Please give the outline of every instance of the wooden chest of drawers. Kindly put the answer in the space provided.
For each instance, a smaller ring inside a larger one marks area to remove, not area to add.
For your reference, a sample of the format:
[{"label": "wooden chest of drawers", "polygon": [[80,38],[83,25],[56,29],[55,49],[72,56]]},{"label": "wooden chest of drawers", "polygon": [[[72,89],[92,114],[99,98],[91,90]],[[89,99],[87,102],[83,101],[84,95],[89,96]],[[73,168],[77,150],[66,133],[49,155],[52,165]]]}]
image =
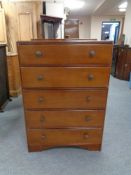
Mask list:
[{"label": "wooden chest of drawers", "polygon": [[28,146],[28,151],[39,151],[53,147],[70,146],[75,146],[88,149],[89,150],[100,150],[101,148],[104,124],[107,97],[111,63],[112,53],[112,42],[104,42],[81,40],[51,40],[35,41],[37,40],[29,42],[18,42],[18,48],[22,85],[23,99],[25,112],[25,116]]}]

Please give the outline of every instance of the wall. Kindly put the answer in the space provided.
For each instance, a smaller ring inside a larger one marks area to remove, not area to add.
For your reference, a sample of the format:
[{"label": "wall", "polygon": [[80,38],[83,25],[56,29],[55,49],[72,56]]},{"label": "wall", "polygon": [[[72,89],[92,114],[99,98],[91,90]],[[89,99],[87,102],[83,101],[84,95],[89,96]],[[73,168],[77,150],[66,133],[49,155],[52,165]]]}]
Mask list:
[{"label": "wall", "polygon": [[[110,21],[115,19],[116,21],[120,21],[121,25],[122,28],[123,17],[124,18],[123,16],[92,16],[91,19],[91,38],[95,38],[99,40],[101,40],[101,30],[102,22],[105,21]],[[121,32],[121,27],[120,30],[119,35]]]},{"label": "wall", "polygon": [[128,1],[128,6],[125,18],[124,29],[123,33],[125,34],[125,44],[129,44],[131,47],[131,1]]},{"label": "wall", "polygon": [[50,2],[46,2],[46,15],[59,17],[63,18],[64,16],[64,4],[59,2],[55,3]]},{"label": "wall", "polygon": [[[84,39],[88,38],[101,40],[101,26],[103,21],[108,21],[116,19],[114,20],[119,21],[120,21],[121,25],[122,28],[122,25],[124,16],[70,16],[69,19],[79,19],[79,37],[80,39]],[[121,27],[120,30],[119,34],[121,34]]]},{"label": "wall", "polygon": [[[59,17],[64,19],[64,3],[62,2],[52,3],[54,2],[46,2],[46,15],[50,16],[54,16]],[[57,31],[57,39],[60,38],[64,38],[64,20],[62,20],[62,23],[59,27]]]},{"label": "wall", "polygon": [[88,38],[89,39],[90,38],[91,26],[91,17],[89,16],[70,16],[69,19],[78,19],[79,21],[79,38],[82,39],[87,39]]}]

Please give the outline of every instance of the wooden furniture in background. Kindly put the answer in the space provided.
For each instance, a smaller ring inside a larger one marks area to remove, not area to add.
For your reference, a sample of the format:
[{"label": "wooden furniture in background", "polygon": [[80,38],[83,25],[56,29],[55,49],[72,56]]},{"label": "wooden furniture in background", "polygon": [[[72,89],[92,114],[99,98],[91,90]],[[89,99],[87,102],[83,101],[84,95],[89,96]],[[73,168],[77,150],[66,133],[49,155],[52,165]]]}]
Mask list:
[{"label": "wooden furniture in background", "polygon": [[116,78],[124,80],[129,80],[129,75],[131,71],[131,47],[130,49],[128,45],[120,46],[122,45],[116,45],[115,47],[114,45],[113,54],[113,63],[114,61],[113,70],[113,74]]},{"label": "wooden furniture in background", "polygon": [[69,20],[65,20],[64,27],[64,31],[65,33],[64,34],[65,38],[77,38],[78,40],[79,36],[79,20],[77,19],[67,19]]},{"label": "wooden furniture in background", "polygon": [[29,42],[18,42],[18,48],[22,82],[23,100],[25,112],[26,131],[28,143],[28,151],[40,151],[51,147],[68,146],[74,146],[88,149],[89,150],[100,150],[101,148],[105,114],[109,80],[110,74],[110,69],[112,57],[112,42],[102,42],[83,40],[43,40],[36,40]]},{"label": "wooden furniture in background", "polygon": [[[34,1],[5,1],[5,0],[1,2],[1,3],[6,15],[6,28],[8,32],[7,31],[8,48],[8,52],[16,53],[17,51],[16,45],[16,41],[21,40],[29,40],[35,38],[37,38],[37,28],[36,24],[38,20],[40,20],[39,18],[42,8],[40,8],[42,2]],[[1,19],[0,21],[0,28],[1,26]]]},{"label": "wooden furniture in background", "polygon": [[2,111],[4,106],[8,100],[10,100],[9,92],[8,79],[7,63],[6,52],[6,45],[0,45],[0,111]]},{"label": "wooden furniture in background", "polygon": [[62,33],[62,29],[60,29],[61,21],[62,23],[62,18],[49,16],[43,15],[39,16],[41,17],[41,21],[42,33],[43,38],[48,39],[54,39],[58,38],[58,30],[61,30],[60,33],[61,37],[59,38],[62,38]]},{"label": "wooden furniture in background", "polygon": [[8,73],[9,85],[10,95],[14,97],[15,96],[16,96],[20,95],[21,91],[20,78],[20,73],[19,69],[18,56],[16,53],[8,53],[7,57]]}]

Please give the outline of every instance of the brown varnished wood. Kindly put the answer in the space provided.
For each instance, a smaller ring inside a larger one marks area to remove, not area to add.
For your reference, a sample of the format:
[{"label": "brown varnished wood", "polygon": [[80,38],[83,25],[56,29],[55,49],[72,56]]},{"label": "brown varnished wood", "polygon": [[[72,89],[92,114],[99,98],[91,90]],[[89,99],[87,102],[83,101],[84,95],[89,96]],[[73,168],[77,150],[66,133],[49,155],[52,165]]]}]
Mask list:
[{"label": "brown varnished wood", "polygon": [[[101,144],[86,144],[84,145],[76,145],[70,146],[72,145],[60,146],[56,146],[57,148],[60,147],[58,148],[67,147],[80,148],[85,149],[89,151],[101,151]],[[41,145],[37,144],[39,145],[28,145],[28,151],[31,152],[41,151],[49,149],[56,147],[51,145],[49,146]]]},{"label": "brown varnished wood", "polygon": [[129,80],[131,69],[131,47],[130,49],[128,45],[120,46],[122,45],[116,45],[118,46],[114,46],[114,71],[115,69],[114,73],[114,77],[115,76],[119,79],[125,80]]},{"label": "brown varnished wood", "polygon": [[29,129],[54,128],[61,128],[86,127],[102,127],[104,122],[104,119],[105,111],[97,110],[92,110],[94,111],[88,110],[70,110],[54,111],[50,111],[44,110],[46,111],[25,111],[27,125]]},{"label": "brown varnished wood", "polygon": [[21,90],[20,77],[20,73],[19,69],[18,58],[17,54],[8,54],[7,58],[8,72],[9,85],[10,95],[13,97],[19,96],[21,94]]},{"label": "brown varnished wood", "polygon": [[97,41],[97,39],[77,39],[69,38],[67,39],[33,39],[30,41],[19,41],[17,42],[17,46],[22,45],[45,45],[43,44],[50,45],[56,45],[63,44],[61,45],[74,44],[72,45],[76,44],[74,45],[79,44],[94,44],[98,45],[100,44],[104,46],[107,45],[111,45],[113,48],[113,41]]},{"label": "brown varnished wood", "polygon": [[53,108],[62,108],[69,109],[67,108],[86,109],[104,109],[106,104],[107,92],[107,90],[38,90],[40,91],[32,90],[25,90],[27,91],[23,91],[24,101],[24,105],[26,109],[34,109]]},{"label": "brown varnished wood", "polygon": [[40,15],[42,22],[53,23],[61,23],[62,19],[62,18],[51,16],[44,15]]},{"label": "brown varnished wood", "polygon": [[[28,64],[37,65],[42,65],[47,64],[45,65],[56,64],[72,64],[70,65],[77,64],[106,64],[110,65],[111,64],[112,52],[112,45],[104,45],[104,47],[100,44],[89,44],[85,45],[79,44],[75,45],[71,44],[65,45],[60,44],[58,45],[46,45],[42,44],[44,45],[20,45],[18,46],[19,52],[19,57],[21,65],[30,65]],[[42,56],[38,58],[35,56],[36,51],[40,51],[42,54]],[[89,56],[90,51],[95,51],[96,55],[93,57]]]},{"label": "brown varnished wood", "polygon": [[21,69],[21,73],[23,85],[24,88],[31,88],[50,87],[108,87],[108,81],[109,77],[110,69],[109,67],[22,67]]},{"label": "brown varnished wood", "polygon": [[84,145],[82,146],[89,144],[100,144],[101,142],[102,134],[102,130],[100,129],[46,129],[42,130],[38,129],[36,130],[29,130],[27,131],[28,137],[28,144],[31,145],[43,145],[47,147],[50,146],[56,146],[54,147],[61,146],[67,146]]},{"label": "brown varnished wood", "polygon": [[[28,149],[30,151],[40,151],[55,147],[71,146],[78,147],[93,151],[101,150],[103,130],[104,126],[105,113],[108,89],[108,85],[112,55],[112,42],[81,40],[71,39],[63,40],[60,39],[56,40],[34,40],[26,42],[17,42],[18,49],[22,84],[23,99],[25,112],[26,129],[27,133]],[[89,79],[88,74],[91,75]]]}]

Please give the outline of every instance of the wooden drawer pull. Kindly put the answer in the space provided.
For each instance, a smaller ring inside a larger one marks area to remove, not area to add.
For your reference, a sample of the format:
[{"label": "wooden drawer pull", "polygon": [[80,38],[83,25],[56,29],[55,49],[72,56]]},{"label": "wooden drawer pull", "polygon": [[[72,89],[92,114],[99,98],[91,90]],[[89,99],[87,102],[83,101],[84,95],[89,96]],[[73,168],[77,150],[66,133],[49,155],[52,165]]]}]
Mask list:
[{"label": "wooden drawer pull", "polygon": [[87,102],[90,102],[91,101],[91,97],[89,96],[87,96],[86,99]]},{"label": "wooden drawer pull", "polygon": [[46,138],[46,136],[44,135],[42,135],[42,139],[45,140]]},{"label": "wooden drawer pull", "polygon": [[40,120],[40,122],[44,122],[45,120],[45,116],[43,115],[41,115]]},{"label": "wooden drawer pull", "polygon": [[37,80],[40,81],[44,79],[44,76],[40,75],[38,77],[37,75]]},{"label": "wooden drawer pull", "polygon": [[44,102],[44,98],[43,97],[39,97],[38,100],[39,104],[40,103]]},{"label": "wooden drawer pull", "polygon": [[89,74],[88,77],[89,82],[90,81],[94,79],[94,75],[93,74]]},{"label": "wooden drawer pull", "polygon": [[89,116],[85,116],[85,121],[88,122],[92,120],[93,119]]},{"label": "wooden drawer pull", "polygon": [[89,51],[89,57],[91,58],[95,57],[96,53],[94,50],[90,50],[92,51]]},{"label": "wooden drawer pull", "polygon": [[35,54],[35,55],[37,58],[41,58],[43,55],[44,54],[40,51],[36,51]]},{"label": "wooden drawer pull", "polygon": [[89,138],[89,134],[88,133],[84,133],[83,136],[84,139],[88,139]]}]

